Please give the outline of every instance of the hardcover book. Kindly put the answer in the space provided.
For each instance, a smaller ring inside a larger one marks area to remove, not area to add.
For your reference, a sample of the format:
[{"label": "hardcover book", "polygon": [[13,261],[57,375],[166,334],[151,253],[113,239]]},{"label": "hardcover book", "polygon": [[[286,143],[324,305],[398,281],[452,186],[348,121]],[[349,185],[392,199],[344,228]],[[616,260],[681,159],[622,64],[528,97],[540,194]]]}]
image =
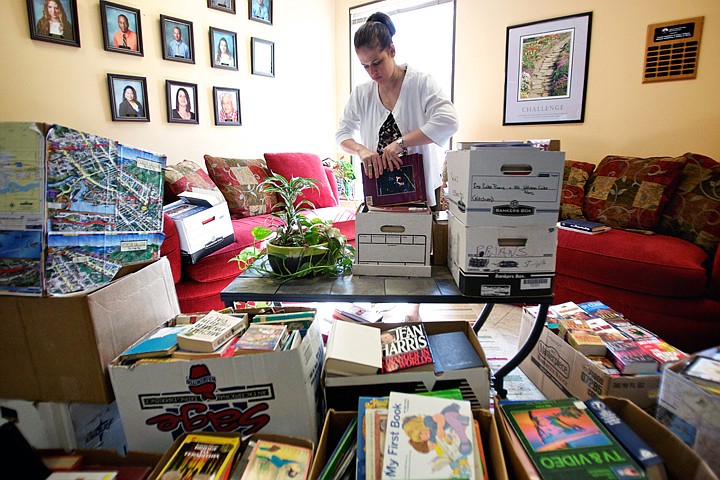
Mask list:
[{"label": "hardcover book", "polygon": [[188,329],[189,325],[181,325],[177,326],[160,327],[150,333],[121,353],[118,357],[119,362],[129,362],[144,358],[161,357],[170,356],[178,347],[177,335]]},{"label": "hardcover book", "polygon": [[654,480],[667,480],[667,474],[662,458],[628,425],[600,398],[593,398],[584,401],[588,408],[603,425],[645,471],[649,479]]},{"label": "hardcover book", "polygon": [[589,232],[598,232],[603,231],[609,228],[609,227],[601,223],[583,219],[567,219],[559,221],[559,226],[565,227],[571,229]]},{"label": "hardcover book", "polygon": [[235,354],[242,350],[266,350],[268,351],[277,350],[287,335],[288,329],[287,325],[282,325],[259,323],[253,323],[246,330],[235,345]]},{"label": "hardcover book", "polygon": [[383,331],[380,336],[382,351],[382,373],[388,373],[428,365],[432,365],[433,359],[429,345],[426,332],[422,323],[415,323],[401,326]]},{"label": "hardcover book", "polygon": [[607,343],[608,355],[620,372],[625,375],[631,374],[656,373],[658,369],[658,363],[652,356],[647,353],[632,340],[623,340]]},{"label": "hardcover book", "polygon": [[240,436],[214,435],[209,433],[199,434],[188,433],[178,444],[165,465],[162,466],[156,478],[170,478],[170,472],[179,475],[175,478],[184,478],[188,475],[196,476],[203,474],[207,480],[220,480],[227,477],[241,442]]},{"label": "hardcover book", "polygon": [[188,329],[178,334],[177,340],[179,348],[192,351],[205,352],[211,353],[218,349],[221,345],[228,341],[234,336],[243,333],[247,327],[248,321],[246,315],[241,318],[226,314],[220,313],[215,311],[211,311],[201,318]]},{"label": "hardcover book", "polygon": [[500,401],[499,406],[502,413],[519,439],[540,475],[545,480],[559,479],[566,480],[575,480],[579,478],[599,478],[614,479],[647,478],[643,470],[620,444],[590,412],[582,401],[572,398],[556,400],[517,402],[508,402]]},{"label": "hardcover book", "polygon": [[324,370],[325,375],[349,376],[354,375],[373,375],[382,370],[382,354],[380,338],[381,333],[380,329],[372,326],[349,322],[335,320],[332,324],[330,333],[327,342]]},{"label": "hardcover book", "polygon": [[407,154],[402,157],[403,164],[399,168],[392,171],[386,169],[378,178],[369,178],[363,171],[362,176],[365,205],[379,206],[392,205],[426,201],[425,181],[422,154]]},{"label": "hardcover book", "polygon": [[440,374],[446,371],[480,367],[484,367],[484,363],[463,331],[454,331],[439,334],[429,335],[428,340],[434,364],[434,369],[435,373]]},{"label": "hardcover book", "polygon": [[383,457],[382,480],[427,479],[438,479],[459,478],[475,480],[475,469],[473,428],[473,420],[470,402],[406,393],[390,392],[389,401],[385,449]]},{"label": "hardcover book", "polygon": [[245,480],[254,480],[275,478],[280,479],[285,478],[299,480],[305,480],[309,473],[313,453],[309,448],[280,442],[258,439],[252,447],[248,462],[241,478]]}]

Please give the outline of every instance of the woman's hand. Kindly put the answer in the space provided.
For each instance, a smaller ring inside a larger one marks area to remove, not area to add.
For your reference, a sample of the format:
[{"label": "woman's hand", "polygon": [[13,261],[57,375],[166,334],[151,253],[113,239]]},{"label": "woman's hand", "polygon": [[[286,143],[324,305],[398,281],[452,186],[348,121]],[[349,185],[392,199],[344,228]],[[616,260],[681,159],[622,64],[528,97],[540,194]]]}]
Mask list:
[{"label": "woman's hand", "polygon": [[369,178],[378,178],[387,166],[380,155],[376,152],[363,147],[357,151],[357,154],[361,159],[365,175]]},{"label": "woman's hand", "polygon": [[404,149],[402,146],[398,145],[397,141],[393,141],[393,142],[387,145],[384,150],[382,156],[382,160],[385,165],[392,171],[396,169],[400,169],[400,167],[403,163],[401,156],[404,154]]}]

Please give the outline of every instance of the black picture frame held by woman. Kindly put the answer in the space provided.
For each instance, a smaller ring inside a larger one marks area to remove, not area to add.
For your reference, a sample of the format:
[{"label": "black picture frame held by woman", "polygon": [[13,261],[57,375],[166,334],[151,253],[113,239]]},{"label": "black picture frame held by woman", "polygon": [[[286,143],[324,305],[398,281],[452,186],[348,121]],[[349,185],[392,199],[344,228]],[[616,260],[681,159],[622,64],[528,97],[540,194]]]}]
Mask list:
[{"label": "black picture frame held by woman", "polygon": [[142,35],[141,16],[139,8],[138,9],[102,0],[100,2],[100,12],[105,50],[113,52],[139,56],[144,56]]},{"label": "black picture frame held by woman", "polygon": [[198,101],[198,95],[197,84],[168,80],[166,80],[167,108],[167,113],[168,123],[199,124]]},{"label": "black picture frame held by woman", "polygon": [[31,39],[71,46],[80,47],[79,21],[77,11],[77,0],[27,0],[27,9]]},{"label": "black picture frame held by woman", "polygon": [[114,74],[107,73],[110,103],[111,117],[113,121],[132,122],[150,122],[150,117],[148,106],[147,82],[145,77]]}]

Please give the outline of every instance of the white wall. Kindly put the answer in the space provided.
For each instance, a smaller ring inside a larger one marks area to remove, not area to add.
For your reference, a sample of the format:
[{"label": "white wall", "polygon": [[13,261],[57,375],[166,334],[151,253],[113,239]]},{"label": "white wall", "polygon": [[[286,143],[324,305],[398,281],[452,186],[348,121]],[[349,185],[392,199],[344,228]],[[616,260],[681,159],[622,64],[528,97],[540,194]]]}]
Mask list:
[{"label": "white wall", "polygon": [[[273,26],[248,20],[247,0],[236,0],[237,15],[206,8],[206,0],[122,0],[119,4],[140,9],[144,50],[143,57],[105,51],[103,45],[99,0],[78,0],[81,49],[30,39],[26,0],[1,0],[0,5],[0,46],[0,121],[45,121],[105,136],[167,155],[169,165],[189,158],[204,166],[203,154],[242,157],[259,157],[265,152],[298,151],[317,153],[322,158],[335,155],[334,131],[336,127],[334,62],[335,58],[334,31],[335,6],[333,0],[278,0],[273,7]],[[111,118],[107,82],[107,72],[147,77],[150,123],[113,122]],[[162,60],[159,14],[164,14],[193,22],[196,61],[195,65]],[[167,123],[165,83],[166,79],[198,84],[199,125]],[[237,32],[239,71],[210,68],[209,26]],[[214,126],[212,86],[240,88],[242,127]],[[275,42],[275,79],[250,74],[250,40],[252,36]]]}]

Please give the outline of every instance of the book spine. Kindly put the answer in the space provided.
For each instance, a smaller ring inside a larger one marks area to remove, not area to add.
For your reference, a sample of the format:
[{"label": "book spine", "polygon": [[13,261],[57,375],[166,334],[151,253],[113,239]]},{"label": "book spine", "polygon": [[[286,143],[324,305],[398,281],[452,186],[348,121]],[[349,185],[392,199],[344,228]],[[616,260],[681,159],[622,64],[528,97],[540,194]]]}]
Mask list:
[{"label": "book spine", "polygon": [[651,466],[663,462],[662,458],[625,423],[603,400],[598,398],[593,398],[585,401],[587,407],[633,458],[637,462],[646,470]]}]

